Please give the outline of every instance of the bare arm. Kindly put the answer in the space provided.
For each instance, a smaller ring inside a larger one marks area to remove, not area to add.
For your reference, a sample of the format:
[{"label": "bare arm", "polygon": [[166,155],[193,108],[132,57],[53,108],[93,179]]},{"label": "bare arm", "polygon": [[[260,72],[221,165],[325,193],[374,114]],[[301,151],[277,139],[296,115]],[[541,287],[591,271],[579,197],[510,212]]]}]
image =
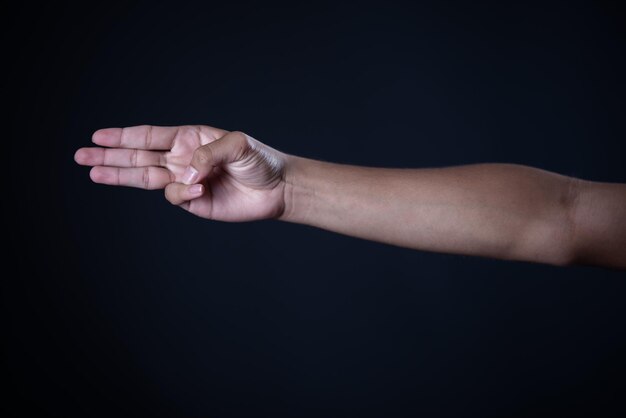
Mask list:
[{"label": "bare arm", "polygon": [[525,166],[506,164],[480,164],[445,168],[423,169],[389,169],[360,167],[334,164],[293,157],[286,172],[286,209],[281,219],[311,225],[349,235],[415,249],[565,265],[579,262],[626,268],[626,185],[588,182]]},{"label": "bare arm", "polygon": [[581,263],[626,269],[626,184],[614,184],[585,181],[526,166],[507,164],[479,164],[446,168],[406,169],[371,168],[327,163],[284,154],[240,132],[230,132],[206,126],[159,127],[138,126],[137,127],[104,129],[94,133],[93,140],[99,147],[78,149],[75,158],[79,164],[92,166],[91,179],[97,183],[152,189],[165,189],[165,196],[172,203],[200,217],[231,222],[264,219],[275,219],[306,224],[348,235],[414,249],[564,265]]}]

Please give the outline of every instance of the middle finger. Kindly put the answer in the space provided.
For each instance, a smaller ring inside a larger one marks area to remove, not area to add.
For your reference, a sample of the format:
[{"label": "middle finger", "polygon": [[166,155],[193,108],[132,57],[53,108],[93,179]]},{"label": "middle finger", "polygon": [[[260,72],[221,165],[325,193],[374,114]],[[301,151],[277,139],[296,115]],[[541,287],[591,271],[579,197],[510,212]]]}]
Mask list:
[{"label": "middle finger", "polygon": [[163,152],[134,149],[106,148],[94,147],[80,148],[75,155],[75,161],[82,165],[95,166],[130,167],[164,166],[164,154]]}]

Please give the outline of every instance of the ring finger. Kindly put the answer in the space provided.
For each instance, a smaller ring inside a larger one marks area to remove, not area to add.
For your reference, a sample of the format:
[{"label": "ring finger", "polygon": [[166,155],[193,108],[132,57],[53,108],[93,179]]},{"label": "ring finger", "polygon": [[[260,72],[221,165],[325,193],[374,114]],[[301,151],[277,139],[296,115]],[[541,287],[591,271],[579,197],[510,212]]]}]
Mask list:
[{"label": "ring finger", "polygon": [[158,189],[162,189],[175,180],[173,174],[168,170],[164,168],[151,166],[130,168],[111,167],[103,166],[96,166],[91,169],[90,174],[91,179],[96,183],[119,186],[124,186],[133,187],[151,190]]}]

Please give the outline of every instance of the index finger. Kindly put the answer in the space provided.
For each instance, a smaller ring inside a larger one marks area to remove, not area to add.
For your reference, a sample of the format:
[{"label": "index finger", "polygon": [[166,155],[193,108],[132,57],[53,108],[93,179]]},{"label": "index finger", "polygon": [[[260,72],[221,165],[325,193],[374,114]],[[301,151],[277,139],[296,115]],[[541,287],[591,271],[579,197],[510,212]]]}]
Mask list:
[{"label": "index finger", "polygon": [[180,128],[176,127],[153,126],[149,125],[136,126],[121,128],[109,128],[97,130],[92,137],[92,141],[96,144],[107,147],[140,149],[161,150],[170,150]]}]

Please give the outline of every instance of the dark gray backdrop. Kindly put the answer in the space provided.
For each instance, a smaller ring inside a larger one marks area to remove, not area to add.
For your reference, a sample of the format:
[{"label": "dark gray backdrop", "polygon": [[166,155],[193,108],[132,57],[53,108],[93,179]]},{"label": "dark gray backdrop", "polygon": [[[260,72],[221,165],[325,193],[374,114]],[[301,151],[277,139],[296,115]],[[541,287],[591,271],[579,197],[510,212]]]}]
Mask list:
[{"label": "dark gray backdrop", "polygon": [[520,163],[593,180],[626,182],[624,142],[626,47],[623,10],[608,2],[538,4],[501,2],[472,4],[396,2],[276,6],[258,3],[179,3],[136,2],[95,8],[27,5],[6,11],[8,47],[5,52],[8,129],[4,141],[7,256],[20,273],[3,275],[4,376],[11,389],[3,394],[3,415],[72,416],[428,416],[603,416],[625,412],[621,388],[625,367],[626,278],[624,273],[589,267],[565,268],[418,252],[354,239],[311,228],[272,221],[242,224],[209,223],[168,205],[162,194],[90,184],[87,169],[73,164],[74,149],[87,144],[97,128],[143,124],[206,124],[243,131],[285,152],[338,162],[389,167],[428,167],[491,161]]}]

